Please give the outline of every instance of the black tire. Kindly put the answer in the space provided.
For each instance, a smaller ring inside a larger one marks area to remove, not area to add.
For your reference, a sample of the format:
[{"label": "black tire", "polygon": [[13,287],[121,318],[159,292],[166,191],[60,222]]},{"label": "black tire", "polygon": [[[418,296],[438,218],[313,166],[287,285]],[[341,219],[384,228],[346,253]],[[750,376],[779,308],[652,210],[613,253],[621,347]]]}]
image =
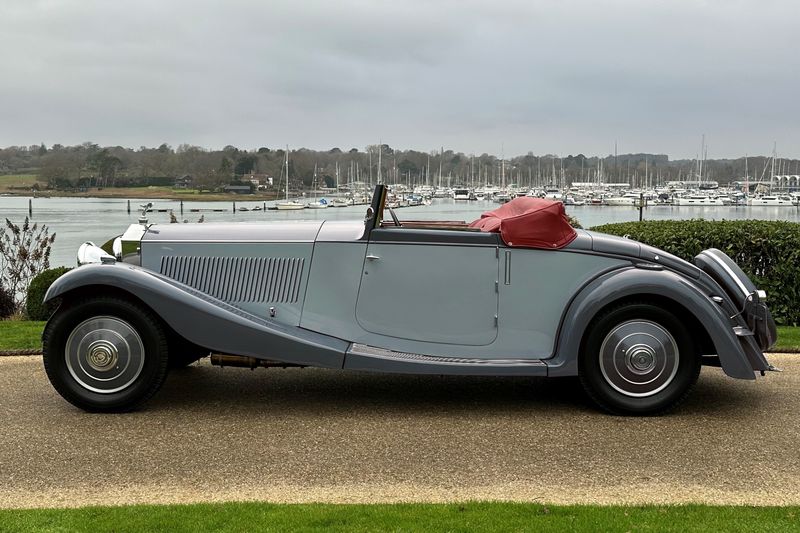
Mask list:
[{"label": "black tire", "polygon": [[168,347],[164,329],[158,319],[146,308],[134,302],[115,297],[90,297],[85,299],[64,302],[47,324],[43,336],[43,361],[48,378],[59,394],[73,405],[90,412],[124,412],[133,410],[149,399],[159,390],[166,378],[168,370]]},{"label": "black tire", "polygon": [[627,303],[604,312],[594,319],[583,342],[579,359],[579,377],[588,395],[599,407],[613,414],[632,415],[651,415],[664,413],[676,407],[686,398],[699,376],[702,361],[695,349],[689,331],[672,312],[648,303]]}]

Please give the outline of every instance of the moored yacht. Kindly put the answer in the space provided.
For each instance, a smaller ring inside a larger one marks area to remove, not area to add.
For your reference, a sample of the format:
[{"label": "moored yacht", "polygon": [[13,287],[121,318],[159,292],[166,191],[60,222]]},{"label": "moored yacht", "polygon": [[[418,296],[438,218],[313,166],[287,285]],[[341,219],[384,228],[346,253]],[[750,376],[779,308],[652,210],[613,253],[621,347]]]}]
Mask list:
[{"label": "moored yacht", "polygon": [[716,196],[712,196],[704,194],[691,194],[689,195],[673,197],[672,204],[678,206],[721,206],[725,205],[722,199]]},{"label": "moored yacht", "polygon": [[748,199],[748,206],[788,206],[790,207],[796,205],[790,196],[766,195]]}]

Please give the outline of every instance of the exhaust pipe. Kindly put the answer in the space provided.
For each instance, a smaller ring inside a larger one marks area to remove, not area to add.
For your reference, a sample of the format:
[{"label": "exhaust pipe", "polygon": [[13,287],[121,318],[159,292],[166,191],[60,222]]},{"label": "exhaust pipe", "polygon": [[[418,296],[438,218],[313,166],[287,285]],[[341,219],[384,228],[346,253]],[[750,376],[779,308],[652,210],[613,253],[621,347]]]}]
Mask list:
[{"label": "exhaust pipe", "polygon": [[215,366],[226,367],[240,367],[254,369],[260,367],[278,367],[282,368],[293,367],[303,367],[306,365],[301,365],[272,360],[260,359],[254,357],[223,354],[212,354],[210,357],[211,364]]}]

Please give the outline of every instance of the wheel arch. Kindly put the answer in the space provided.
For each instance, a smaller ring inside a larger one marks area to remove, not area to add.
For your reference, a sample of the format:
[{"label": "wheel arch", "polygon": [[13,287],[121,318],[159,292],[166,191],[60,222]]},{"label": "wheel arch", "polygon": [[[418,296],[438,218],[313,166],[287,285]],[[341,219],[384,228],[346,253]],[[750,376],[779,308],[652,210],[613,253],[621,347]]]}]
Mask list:
[{"label": "wheel arch", "polygon": [[714,342],[706,329],[695,315],[685,306],[675,299],[654,293],[643,293],[643,294],[623,296],[606,304],[598,310],[587,325],[581,337],[580,350],[584,349],[589,330],[598,317],[606,313],[611,309],[629,304],[643,303],[654,305],[666,310],[683,321],[688,330],[697,355],[715,354]]},{"label": "wheel arch", "polygon": [[588,331],[595,318],[611,307],[634,301],[643,301],[664,305],[687,325],[694,338],[700,356],[704,352],[717,354],[724,372],[731,377],[743,379],[755,379],[753,367],[733,331],[730,321],[721,308],[688,279],[670,271],[653,271],[633,267],[619,271],[614,271],[601,276],[582,289],[571,302],[561,324],[557,338],[555,355],[548,363],[548,375],[555,376],[578,375],[578,358]]},{"label": "wheel arch", "polygon": [[223,353],[274,359],[311,366],[341,368],[349,343],[343,340],[300,328],[264,320],[161,275],[140,267],[120,263],[107,265],[84,265],[61,276],[53,283],[45,296],[45,301],[85,294],[110,293],[123,294],[128,298],[133,298],[149,309],[171,330],[190,343]]},{"label": "wheel arch", "polygon": [[163,330],[168,342],[168,350],[171,359],[181,350],[190,350],[201,352],[209,349],[193,342],[186,338],[177,331],[147,302],[128,289],[120,286],[98,283],[76,286],[50,299],[59,301],[56,311],[60,306],[92,297],[98,294],[129,301],[148,310],[158,322]]}]

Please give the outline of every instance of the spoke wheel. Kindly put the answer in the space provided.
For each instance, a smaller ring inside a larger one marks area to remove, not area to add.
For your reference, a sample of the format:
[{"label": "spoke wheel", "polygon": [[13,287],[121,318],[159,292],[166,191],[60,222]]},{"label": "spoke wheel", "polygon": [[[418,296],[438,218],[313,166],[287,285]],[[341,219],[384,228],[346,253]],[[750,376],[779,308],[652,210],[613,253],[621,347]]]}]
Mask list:
[{"label": "spoke wheel", "polygon": [[627,303],[607,311],[594,319],[583,341],[579,361],[579,375],[587,393],[601,408],[616,414],[656,414],[665,412],[677,406],[688,394],[699,374],[701,361],[695,350],[688,330],[672,313],[660,307],[646,303]]}]

